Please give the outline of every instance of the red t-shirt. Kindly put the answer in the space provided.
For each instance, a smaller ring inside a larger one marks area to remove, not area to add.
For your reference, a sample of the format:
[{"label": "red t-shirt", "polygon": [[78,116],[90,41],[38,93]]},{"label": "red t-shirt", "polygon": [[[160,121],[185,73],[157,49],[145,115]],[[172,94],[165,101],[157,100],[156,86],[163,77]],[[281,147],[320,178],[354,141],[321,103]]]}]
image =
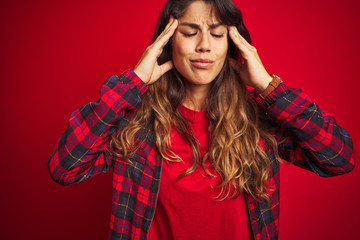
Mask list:
[{"label": "red t-shirt", "polygon": [[[206,174],[200,165],[196,168],[195,172],[177,181],[176,177],[191,166],[192,160],[191,148],[185,139],[179,135],[175,128],[171,128],[171,134],[172,150],[185,161],[169,164],[164,160],[161,176],[159,195],[156,208],[155,215],[150,227],[148,240],[195,240],[204,239],[209,240],[230,239],[247,240],[252,239],[251,229],[244,194],[235,199],[218,201],[214,198],[219,194],[220,189],[216,188],[221,182],[220,176],[211,169],[208,160],[206,166],[216,177],[212,178]],[[189,109],[181,105],[178,110],[188,121],[193,131],[195,136],[202,146],[200,149],[200,160],[207,151],[208,153],[209,145],[208,118],[206,112],[200,112]]]}]

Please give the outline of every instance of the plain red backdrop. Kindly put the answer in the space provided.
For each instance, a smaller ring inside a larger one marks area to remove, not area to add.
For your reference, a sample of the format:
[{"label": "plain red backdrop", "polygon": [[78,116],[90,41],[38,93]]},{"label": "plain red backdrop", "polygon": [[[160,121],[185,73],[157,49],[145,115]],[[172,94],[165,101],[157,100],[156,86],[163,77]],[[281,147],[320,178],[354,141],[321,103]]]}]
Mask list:
[{"label": "plain red backdrop", "polygon": [[[66,128],[68,118],[72,111],[88,102],[98,100],[100,86],[108,76],[120,73],[127,68],[133,68],[151,39],[157,19],[165,0],[143,1],[117,1],[113,0],[93,1],[41,1],[8,0],[0,2],[0,30],[1,128],[2,135],[1,148],[1,186],[0,205],[1,216],[0,239],[44,239],[61,240],[106,239],[111,208],[111,172],[79,185],[64,187],[52,182],[46,167],[47,160],[57,140]],[[235,2],[243,12],[245,24],[250,31],[255,46],[268,72],[280,75],[288,85],[301,88],[313,98],[321,108],[335,115],[338,123],[350,132],[357,154],[360,150],[359,111],[359,55],[360,3],[355,0],[332,1],[244,0]],[[351,173],[343,176],[325,179],[293,166],[281,166],[281,184],[280,239],[358,239],[360,209],[358,205],[360,176],[358,167]]]}]

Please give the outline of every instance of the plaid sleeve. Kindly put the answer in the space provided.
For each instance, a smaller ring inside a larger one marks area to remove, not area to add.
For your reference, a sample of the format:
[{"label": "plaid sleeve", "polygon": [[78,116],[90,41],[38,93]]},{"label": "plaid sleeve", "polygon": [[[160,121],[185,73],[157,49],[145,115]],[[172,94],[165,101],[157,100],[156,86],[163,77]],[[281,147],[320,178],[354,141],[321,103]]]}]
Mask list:
[{"label": "plaid sleeve", "polygon": [[114,133],[120,119],[127,113],[134,111],[141,101],[141,96],[147,89],[147,85],[140,80],[131,70],[127,70],[120,76],[112,76],[105,81],[101,88],[100,99],[96,102],[90,102],[72,113],[70,117],[67,129],[59,140],[49,159],[47,164],[49,172],[53,180],[63,185],[69,185],[75,183],[79,183],[97,175],[104,173],[112,167],[111,152],[109,145],[109,136]]},{"label": "plaid sleeve", "polygon": [[280,157],[300,167],[311,171],[322,177],[327,177],[339,175],[349,172],[354,168],[355,160],[355,155],[351,138],[348,132],[337,124],[333,116],[327,112],[320,109],[316,103],[311,100],[309,96],[302,92],[301,89],[293,89],[283,83],[263,100],[259,97],[258,92],[254,94],[255,100],[266,113],[274,122],[276,126],[274,133],[278,141],[283,140],[279,145],[279,151]]}]

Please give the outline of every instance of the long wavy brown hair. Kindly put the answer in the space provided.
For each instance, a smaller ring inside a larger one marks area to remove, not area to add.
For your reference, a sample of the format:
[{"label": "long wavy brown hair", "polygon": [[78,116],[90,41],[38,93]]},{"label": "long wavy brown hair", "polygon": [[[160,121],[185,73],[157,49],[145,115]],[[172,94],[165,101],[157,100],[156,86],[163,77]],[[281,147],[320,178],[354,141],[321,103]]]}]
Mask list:
[{"label": "long wavy brown hair", "polygon": [[[142,97],[142,102],[128,124],[118,136],[112,136],[111,145],[115,154],[128,160],[131,153],[135,150],[134,143],[135,134],[143,127],[152,122],[155,136],[157,149],[165,161],[175,162],[182,161],[171,149],[170,133],[171,123],[182,136],[186,138],[192,149],[193,161],[192,165],[178,177],[181,178],[193,173],[200,163],[205,172],[210,176],[215,177],[206,167],[205,161],[209,160],[213,168],[221,177],[222,183],[218,186],[221,190],[217,198],[221,200],[238,197],[243,190],[257,200],[264,198],[269,203],[268,187],[266,183],[269,174],[271,161],[269,157],[259,145],[259,141],[261,138],[273,147],[276,158],[278,158],[277,143],[273,136],[263,129],[259,117],[258,106],[249,95],[246,86],[230,64],[230,57],[241,61],[241,56],[232,41],[228,38],[229,46],[224,66],[216,78],[212,81],[209,94],[205,106],[209,120],[210,147],[208,153],[200,160],[200,146],[193,133],[186,119],[179,113],[178,108],[186,94],[185,80],[175,68],[169,71],[149,87]],[[241,35],[251,44],[251,39],[248,31],[244,25],[241,12],[231,0],[203,0],[211,5],[219,20],[225,25],[236,26]],[[159,18],[154,36],[153,41],[158,37],[165,27],[171,15],[177,18],[182,18],[188,5],[194,0],[168,0]],[[171,59],[171,38],[158,60],[159,65]]]}]

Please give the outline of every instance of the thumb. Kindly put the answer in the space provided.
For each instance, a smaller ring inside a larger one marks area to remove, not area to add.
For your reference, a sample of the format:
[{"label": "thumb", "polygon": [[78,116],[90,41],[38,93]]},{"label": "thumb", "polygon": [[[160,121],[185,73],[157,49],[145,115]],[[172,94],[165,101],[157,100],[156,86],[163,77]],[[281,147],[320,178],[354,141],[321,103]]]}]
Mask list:
[{"label": "thumb", "polygon": [[173,67],[173,63],[170,59],[170,61],[168,61],[159,66],[160,68],[161,75],[165,74],[167,71],[171,70],[174,66]]}]

